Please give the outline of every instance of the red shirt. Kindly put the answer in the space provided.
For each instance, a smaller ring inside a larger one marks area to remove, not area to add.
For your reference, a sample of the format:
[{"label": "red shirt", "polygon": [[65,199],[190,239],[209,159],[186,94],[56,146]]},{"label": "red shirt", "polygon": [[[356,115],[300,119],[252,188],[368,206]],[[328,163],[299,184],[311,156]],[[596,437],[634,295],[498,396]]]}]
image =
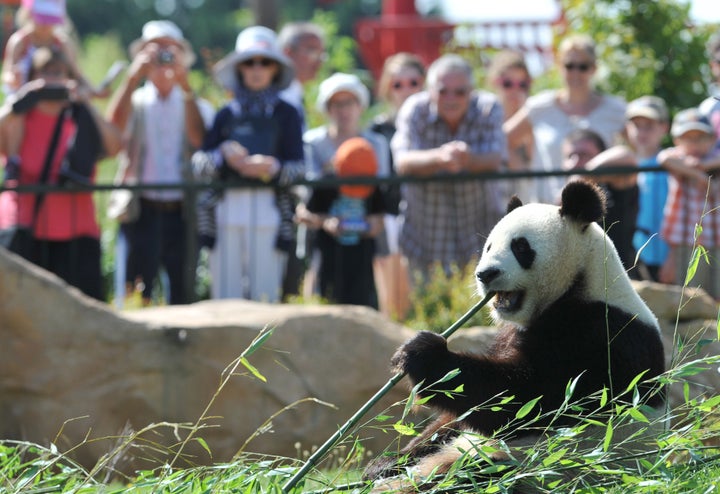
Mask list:
[{"label": "red shirt", "polygon": [[[84,236],[99,238],[99,229],[96,218],[92,192],[62,193],[47,193],[38,212],[34,230],[36,238],[47,240],[62,241]],[[37,108],[26,113],[24,135],[19,154],[21,162],[20,169],[19,184],[38,184],[58,116],[41,113]],[[7,191],[0,194],[0,229],[17,225],[27,227],[32,226],[36,194]],[[56,184],[61,164],[69,143],[75,131],[75,124],[69,118],[64,121],[47,183]]]}]

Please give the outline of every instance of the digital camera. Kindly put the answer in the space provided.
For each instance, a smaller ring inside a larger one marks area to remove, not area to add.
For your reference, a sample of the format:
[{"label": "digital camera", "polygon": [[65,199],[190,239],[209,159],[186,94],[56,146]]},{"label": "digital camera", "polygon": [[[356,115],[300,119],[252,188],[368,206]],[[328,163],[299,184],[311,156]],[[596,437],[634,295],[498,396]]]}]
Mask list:
[{"label": "digital camera", "polygon": [[160,50],[157,56],[157,60],[159,65],[170,65],[174,63],[175,57],[171,51],[167,50]]}]

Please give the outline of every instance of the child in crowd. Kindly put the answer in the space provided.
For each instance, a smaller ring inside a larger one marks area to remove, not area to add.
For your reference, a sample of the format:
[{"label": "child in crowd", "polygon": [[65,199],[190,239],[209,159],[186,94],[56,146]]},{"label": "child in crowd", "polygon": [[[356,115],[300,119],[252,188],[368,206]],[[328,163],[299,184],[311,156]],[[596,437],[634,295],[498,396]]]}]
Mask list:
[{"label": "child in crowd", "polygon": [[[631,249],[638,252],[638,265],[629,273],[635,278],[659,281],[659,272],[668,255],[668,246],[659,234],[663,218],[663,209],[666,202],[668,190],[668,178],[666,172],[647,172],[636,175],[608,176],[614,187],[632,187],[636,181],[638,188],[637,219],[634,232],[628,231],[632,242]],[[626,144],[614,146],[603,152],[592,160],[588,167],[593,168],[605,166],[637,166],[641,168],[658,167],[657,156],[661,149],[662,140],[669,130],[669,116],[665,102],[657,96],[642,96],[629,103],[626,112],[625,132]]]},{"label": "child in crowd", "polygon": [[[634,266],[635,252],[633,245],[633,236],[635,231],[638,206],[638,189],[634,175],[586,175],[584,179],[594,181],[604,190],[607,201],[607,210],[603,225],[614,245],[626,270],[630,270]],[[589,129],[576,129],[568,134],[563,143],[564,160],[563,169],[580,169],[593,170],[608,166],[616,166],[616,164],[602,158],[604,153],[607,153],[605,143],[599,134]]]},{"label": "child in crowd", "polygon": [[[695,245],[702,245],[708,253],[709,266],[701,259],[694,277],[689,283],[693,286],[701,286],[716,299],[720,299],[720,210],[717,206],[720,195],[720,182],[709,177],[720,168],[707,165],[718,160],[712,160],[717,138],[709,121],[697,108],[680,111],[675,117],[671,130],[674,146],[659,153],[658,162],[670,171],[669,194],[665,209],[662,236],[670,246],[670,253],[660,272],[660,280],[670,283],[684,284],[689,260]],[[702,230],[696,229],[697,224],[702,225]]]},{"label": "child in crowd", "polygon": [[[319,282],[321,295],[334,303],[362,305],[377,307],[372,263],[375,252],[375,237],[382,232],[384,208],[382,195],[377,187],[365,185],[343,185],[338,188],[315,188],[306,205],[309,223],[318,230],[316,241],[320,253]],[[376,176],[378,165],[376,154],[371,144],[365,138],[355,137],[347,140],[337,149],[333,162],[335,173],[338,177],[359,176]]]}]

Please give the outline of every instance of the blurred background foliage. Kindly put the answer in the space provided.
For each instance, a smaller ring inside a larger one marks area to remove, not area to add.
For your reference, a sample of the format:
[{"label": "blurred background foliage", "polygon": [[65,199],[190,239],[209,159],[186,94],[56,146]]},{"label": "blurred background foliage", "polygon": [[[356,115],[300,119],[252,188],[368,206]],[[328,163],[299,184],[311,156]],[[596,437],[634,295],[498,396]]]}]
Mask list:
[{"label": "blurred background foliage", "polygon": [[[354,35],[354,24],[359,18],[380,16],[382,0],[317,1],[311,0],[71,0],[67,9],[80,39],[83,53],[82,64],[91,79],[97,81],[115,59],[127,57],[126,46],[139,36],[143,23],[156,18],[169,18],[178,24],[200,55],[197,66],[196,87],[217,104],[224,98],[207,75],[212,64],[233,48],[236,35],[242,28],[256,23],[256,18],[273,6],[276,10],[270,20],[279,26],[290,20],[312,20],[322,25],[327,32],[329,59],[315,84],[308,88],[307,103],[313,103],[319,80],[336,71],[356,71],[371,88],[374,82],[360,60]],[[693,25],[690,21],[688,4],[681,0],[562,0],[563,18],[553,33],[554,47],[568,33],[580,32],[590,34],[597,42],[600,67],[596,80],[599,89],[631,100],[643,94],[655,94],[665,99],[672,111],[696,105],[707,96],[710,77],[705,46],[710,34],[719,28],[709,24]],[[477,68],[477,81],[482,85],[485,67],[493,54],[492,50],[450,44],[446,49],[463,53]],[[559,86],[557,70],[551,69],[539,75],[534,84],[534,91]],[[438,14],[442,12],[441,2],[423,2],[425,10]],[[315,125],[323,119],[310,108],[310,124]]]}]

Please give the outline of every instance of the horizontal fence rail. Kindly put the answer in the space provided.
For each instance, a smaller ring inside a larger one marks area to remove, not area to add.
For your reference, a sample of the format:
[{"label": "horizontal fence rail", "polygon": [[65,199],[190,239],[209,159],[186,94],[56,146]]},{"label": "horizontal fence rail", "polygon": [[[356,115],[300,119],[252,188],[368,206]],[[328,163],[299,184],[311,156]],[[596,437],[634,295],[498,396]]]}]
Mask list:
[{"label": "horizontal fence rail", "polygon": [[[396,175],[384,177],[328,177],[297,180],[279,185],[283,187],[303,186],[316,187],[330,187],[342,185],[374,185],[434,182],[447,182],[473,180],[514,180],[526,178],[535,178],[587,176],[627,175],[651,172],[668,172],[662,167],[613,166],[595,170],[519,171],[442,174],[423,176]],[[11,190],[21,193],[84,192],[99,192],[119,189],[136,190],[172,190],[176,189],[191,190],[247,188],[272,188],[280,186],[272,182],[246,181],[237,179],[218,181],[199,181],[176,183],[157,183],[123,184],[99,183],[88,185],[68,182],[63,185],[53,184],[25,184],[9,187],[4,184],[0,187],[0,192]]]},{"label": "horizontal fence rail", "polygon": [[[101,228],[104,282],[107,294],[106,301],[113,302],[119,308],[123,306],[125,286],[125,280],[121,278],[122,270],[115,261],[118,254],[121,259],[125,251],[120,250],[122,243],[118,241],[117,229],[118,223],[106,217],[106,208],[110,191],[121,189],[141,192],[147,190],[183,190],[191,202],[198,197],[199,192],[210,189],[219,191],[233,189],[285,188],[306,187],[310,188],[335,187],[342,185],[397,185],[418,183],[466,181],[470,180],[489,181],[503,180],[506,184],[508,196],[512,194],[512,181],[531,178],[542,179],[553,177],[589,176],[596,177],[611,175],[625,175],[645,173],[666,172],[662,167],[639,167],[626,165],[592,170],[520,171],[444,174],[427,176],[345,177],[341,178],[334,176],[308,180],[304,179],[281,184],[269,182],[235,180],[217,181],[195,181],[180,183],[164,183],[118,184],[107,183],[81,184],[67,181],[64,185],[52,184],[24,184],[10,187],[6,184],[0,185],[0,192],[13,191],[19,194],[65,194],[77,192],[95,194],[96,215]],[[191,227],[186,237],[184,245],[178,247],[186,250],[186,259],[196,260],[199,251],[196,234],[194,213],[186,217]],[[194,281],[188,285],[186,299],[194,302],[207,294],[198,292],[197,283]],[[193,272],[192,279],[196,280],[199,264],[191,262],[187,269]]]}]

